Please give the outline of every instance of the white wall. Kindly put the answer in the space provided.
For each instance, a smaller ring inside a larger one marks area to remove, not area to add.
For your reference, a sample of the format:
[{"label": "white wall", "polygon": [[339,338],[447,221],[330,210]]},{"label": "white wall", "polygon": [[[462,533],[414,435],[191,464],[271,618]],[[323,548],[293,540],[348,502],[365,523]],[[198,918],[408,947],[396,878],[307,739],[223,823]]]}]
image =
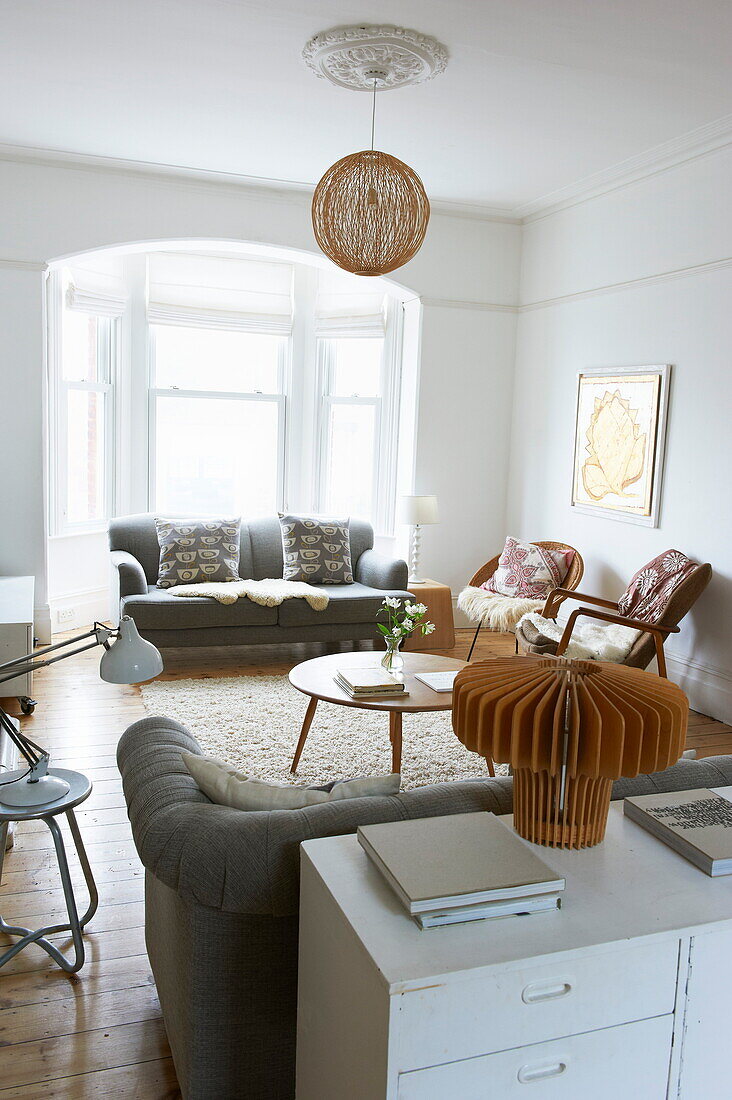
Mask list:
[{"label": "white wall", "polygon": [[[520,536],[561,539],[579,548],[588,566],[581,588],[615,599],[638,566],[671,546],[714,566],[714,579],[677,636],[668,641],[669,674],[685,687],[697,709],[732,722],[732,514],[729,485],[732,462],[732,308],[732,153],[727,151],[703,158],[525,226],[510,468],[508,528]],[[576,513],[570,506],[577,371],[591,367],[673,363],[664,488],[659,528],[652,529]]]},{"label": "white wall", "polygon": [[[5,345],[0,368],[8,416],[0,436],[0,463],[5,473],[3,492],[3,523],[0,527],[0,569],[4,573],[35,572],[37,579],[38,633],[49,631],[46,581],[45,508],[41,453],[44,423],[41,395],[43,383],[43,264],[85,250],[135,242],[198,238],[266,243],[314,251],[307,193],[259,189],[183,175],[124,170],[91,160],[62,162],[41,158],[0,161],[3,216],[0,226],[0,327]],[[486,503],[485,486],[505,470],[506,452],[485,428],[485,408],[504,426],[510,416],[510,377],[513,365],[512,347],[520,256],[519,225],[434,213],[423,250],[398,273],[398,281],[422,297],[424,318],[415,477],[418,490],[441,493],[445,520],[425,538],[424,568],[457,589],[503,538],[503,515]],[[61,568],[70,548],[54,547],[54,568]],[[87,591],[97,581],[84,577],[75,582],[74,591]]]}]

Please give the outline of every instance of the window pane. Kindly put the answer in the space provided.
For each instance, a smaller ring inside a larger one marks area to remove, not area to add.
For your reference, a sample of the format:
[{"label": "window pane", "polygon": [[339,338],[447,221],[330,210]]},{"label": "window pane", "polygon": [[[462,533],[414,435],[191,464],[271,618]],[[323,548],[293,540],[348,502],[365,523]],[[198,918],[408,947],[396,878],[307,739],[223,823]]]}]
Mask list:
[{"label": "window pane", "polygon": [[155,342],[155,385],[162,389],[174,386],[180,389],[194,389],[236,392],[279,393],[279,352],[284,338],[279,336],[162,325],[151,326]]},{"label": "window pane", "polygon": [[328,458],[325,480],[325,493],[324,510],[332,514],[368,517],[372,516],[374,452],[375,408],[370,405],[332,404],[330,408]]},{"label": "window pane", "polygon": [[194,514],[240,515],[247,517],[275,513],[278,507],[278,405],[274,402],[242,401],[164,396],[156,398],[156,510]]},{"label": "window pane", "polygon": [[335,396],[378,396],[381,391],[381,363],[383,344],[383,338],[342,338],[330,340],[333,353],[333,367],[331,381],[331,394]]},{"label": "window pane", "polygon": [[109,320],[74,310],[65,310],[62,319],[62,375],[65,380],[74,381],[108,381],[106,368],[106,364],[100,364],[98,354],[100,326],[105,324],[109,326]]},{"label": "window pane", "polygon": [[104,423],[105,394],[93,391],[69,389],[67,393],[67,519],[68,523],[81,523],[104,518],[105,512],[104,489]]}]

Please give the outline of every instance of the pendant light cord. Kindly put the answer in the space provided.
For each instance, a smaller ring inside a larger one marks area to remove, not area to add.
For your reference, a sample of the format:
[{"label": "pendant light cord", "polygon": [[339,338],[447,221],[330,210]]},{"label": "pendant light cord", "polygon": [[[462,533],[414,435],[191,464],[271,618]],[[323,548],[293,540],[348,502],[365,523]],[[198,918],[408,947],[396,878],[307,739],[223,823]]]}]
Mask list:
[{"label": "pendant light cord", "polygon": [[375,119],[377,82],[374,78],[373,85],[372,116],[371,125],[371,151],[375,150],[374,149]]}]

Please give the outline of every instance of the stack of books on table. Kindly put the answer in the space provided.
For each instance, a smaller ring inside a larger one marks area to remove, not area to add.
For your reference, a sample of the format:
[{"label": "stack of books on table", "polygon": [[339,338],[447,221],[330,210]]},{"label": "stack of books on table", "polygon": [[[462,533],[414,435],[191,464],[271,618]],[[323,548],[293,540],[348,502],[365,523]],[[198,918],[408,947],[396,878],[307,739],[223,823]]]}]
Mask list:
[{"label": "stack of books on table", "polygon": [[408,912],[422,929],[495,917],[555,911],[561,907],[561,894],[566,881],[548,866],[499,818],[487,811],[441,817],[362,826],[358,830],[358,839],[367,854],[392,888]]},{"label": "stack of books on table", "polygon": [[334,680],[339,687],[353,698],[358,698],[372,696],[397,696],[408,695],[404,683],[381,667],[365,666],[337,670],[334,676]]}]

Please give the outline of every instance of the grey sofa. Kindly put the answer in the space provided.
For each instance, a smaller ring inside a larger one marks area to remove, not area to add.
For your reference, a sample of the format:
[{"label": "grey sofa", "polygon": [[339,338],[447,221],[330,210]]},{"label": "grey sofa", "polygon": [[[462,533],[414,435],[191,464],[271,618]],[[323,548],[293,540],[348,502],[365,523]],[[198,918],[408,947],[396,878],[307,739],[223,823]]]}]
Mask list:
[{"label": "grey sofa", "polygon": [[[352,519],[349,525],[355,584],[321,586],[331,600],[324,611],[313,611],[303,599],[289,599],[278,607],[262,607],[245,598],[224,606],[211,599],[177,597],[157,587],[159,549],[153,512],[114,518],[109,525],[110,556],[119,576],[120,613],[132,616],[141,635],[159,647],[227,645],[311,641],[365,640],[379,638],[375,623],[375,615],[385,595],[411,598],[406,588],[409,569],[404,561],[387,558],[373,550],[373,528],[365,521]],[[276,516],[242,522],[239,573],[245,579],[281,578],[284,567],[279,520]]]},{"label": "grey sofa", "polygon": [[[146,941],[183,1097],[194,1100],[293,1100],[298,930],[299,844],[306,839],[354,832],[360,824],[483,810],[505,813],[512,811],[512,779],[503,777],[426,787],[390,797],[371,797],[318,805],[299,811],[244,812],[211,804],[182,764],[181,751],[201,752],[197,742],[183,727],[170,719],[149,717],[132,725],[121,738],[117,754],[135,843],[146,873]],[[732,784],[732,756],[682,761],[665,772],[615,783],[612,796]]]}]

